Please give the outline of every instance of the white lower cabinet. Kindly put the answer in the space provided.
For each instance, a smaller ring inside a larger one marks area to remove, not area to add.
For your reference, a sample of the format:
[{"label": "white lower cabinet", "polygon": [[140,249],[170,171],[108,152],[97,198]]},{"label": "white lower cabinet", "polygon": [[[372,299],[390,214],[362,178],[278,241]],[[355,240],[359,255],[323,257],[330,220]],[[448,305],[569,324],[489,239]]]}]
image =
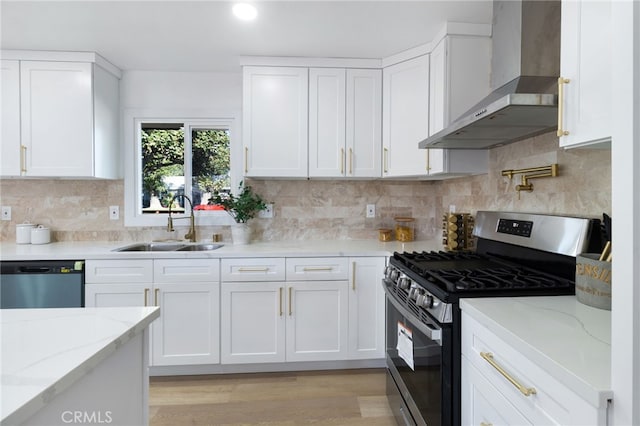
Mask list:
[{"label": "white lower cabinet", "polygon": [[151,366],[214,364],[219,362],[219,308],[220,304],[219,259],[178,259],[128,260],[87,260],[86,267],[85,306],[91,307],[136,306],[161,306],[161,315],[151,326]]},{"label": "white lower cabinet", "polygon": [[[221,287],[221,363],[226,364],[273,362],[332,361],[354,359],[382,359],[384,351],[384,301],[380,280],[385,264],[384,257],[349,258],[345,257],[324,257],[320,258],[254,259],[222,259],[223,281]],[[246,274],[246,281],[238,281],[241,271]]]},{"label": "white lower cabinet", "polygon": [[349,320],[348,341],[349,359],[369,359],[384,358],[385,348],[385,297],[381,282],[386,261],[384,257],[358,257],[349,259],[350,277],[351,283],[349,287]]},{"label": "white lower cabinet", "polygon": [[528,355],[517,350],[463,310],[462,317],[462,363],[461,388],[462,424],[508,425],[607,425],[606,408],[598,408],[593,406],[549,373],[535,364]]}]

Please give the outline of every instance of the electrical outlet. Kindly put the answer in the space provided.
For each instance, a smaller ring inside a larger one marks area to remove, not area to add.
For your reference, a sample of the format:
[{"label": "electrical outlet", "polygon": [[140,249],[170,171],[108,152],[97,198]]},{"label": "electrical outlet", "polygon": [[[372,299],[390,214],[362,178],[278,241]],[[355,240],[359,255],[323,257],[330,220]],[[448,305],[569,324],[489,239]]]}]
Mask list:
[{"label": "electrical outlet", "polygon": [[11,219],[11,207],[9,206],[2,206],[1,209],[1,219],[4,221],[10,221]]},{"label": "electrical outlet", "polygon": [[273,204],[269,203],[270,204],[266,204],[266,208],[262,210],[258,213],[258,217],[261,218],[273,218]]},{"label": "electrical outlet", "polygon": [[109,209],[109,214],[110,220],[119,220],[119,206],[110,206]]},{"label": "electrical outlet", "polygon": [[366,218],[375,218],[375,204],[367,204],[366,209]]}]

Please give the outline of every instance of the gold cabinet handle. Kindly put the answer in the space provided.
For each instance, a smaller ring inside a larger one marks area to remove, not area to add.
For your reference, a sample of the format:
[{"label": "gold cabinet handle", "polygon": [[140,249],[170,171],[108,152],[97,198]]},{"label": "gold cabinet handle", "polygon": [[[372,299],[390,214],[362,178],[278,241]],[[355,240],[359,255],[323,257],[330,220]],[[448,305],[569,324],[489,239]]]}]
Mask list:
[{"label": "gold cabinet handle", "polygon": [[154,291],[154,306],[159,306],[158,304],[158,300],[159,290],[157,287]]},{"label": "gold cabinet handle", "polygon": [[238,267],[238,272],[268,272],[270,268],[266,267],[240,267],[239,269]]},{"label": "gold cabinet handle", "polygon": [[383,151],[384,151],[383,160],[383,171],[384,173],[388,173],[388,148],[384,148]]},{"label": "gold cabinet handle", "polygon": [[481,357],[484,359],[505,378],[517,388],[523,395],[527,397],[531,395],[536,394],[535,388],[528,388],[522,385],[500,366],[494,359],[492,353],[486,352],[480,352]]},{"label": "gold cabinet handle", "polygon": [[289,295],[288,301],[289,315],[290,316],[292,316],[292,287],[289,287],[288,291]]},{"label": "gold cabinet handle", "polygon": [[427,148],[426,153],[426,170],[428,173],[431,169],[430,164],[430,158],[429,151]]},{"label": "gold cabinet handle", "polygon": [[351,148],[349,148],[349,174],[352,175],[353,173],[353,149]]},{"label": "gold cabinet handle", "polygon": [[558,123],[557,136],[560,137],[564,136],[569,135],[569,131],[564,130],[563,118],[564,100],[564,85],[570,83],[570,79],[566,79],[562,77],[558,77]]},{"label": "gold cabinet handle", "polygon": [[145,307],[148,306],[148,297],[150,289],[146,288],[144,290],[144,305]]},{"label": "gold cabinet handle", "polygon": [[303,270],[305,272],[311,272],[328,271],[332,271],[333,269],[333,267],[329,266],[319,266],[315,267],[304,267]]},{"label": "gold cabinet handle", "polygon": [[340,174],[343,175],[344,173],[344,167],[345,155],[344,148],[341,148],[340,161]]},{"label": "gold cabinet handle", "polygon": [[281,287],[279,287],[279,316],[281,317],[283,314],[282,304],[283,288]]},{"label": "gold cabinet handle", "polygon": [[247,147],[245,147],[244,164],[244,170],[245,174],[248,173],[248,156],[249,148]]},{"label": "gold cabinet handle", "polygon": [[352,290],[356,291],[356,262],[352,262]]},{"label": "gold cabinet handle", "polygon": [[493,426],[493,424],[492,423],[482,422],[481,421],[480,426]]},{"label": "gold cabinet handle", "polygon": [[21,169],[21,173],[25,173],[27,172],[26,163],[27,152],[27,148],[25,145],[21,145],[21,153],[20,157]]}]

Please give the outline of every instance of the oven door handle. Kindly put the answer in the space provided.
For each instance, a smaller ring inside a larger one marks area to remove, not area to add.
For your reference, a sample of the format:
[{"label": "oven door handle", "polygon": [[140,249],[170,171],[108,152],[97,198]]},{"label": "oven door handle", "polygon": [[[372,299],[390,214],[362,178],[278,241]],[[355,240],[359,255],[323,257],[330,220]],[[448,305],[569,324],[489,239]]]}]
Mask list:
[{"label": "oven door handle", "polygon": [[393,296],[388,293],[387,288],[383,281],[383,286],[385,290],[386,297],[391,303],[403,316],[411,321],[412,326],[416,328],[425,335],[425,336],[434,341],[440,346],[442,346],[442,332],[441,328],[431,328],[430,326],[419,321],[416,316],[398,302]]}]

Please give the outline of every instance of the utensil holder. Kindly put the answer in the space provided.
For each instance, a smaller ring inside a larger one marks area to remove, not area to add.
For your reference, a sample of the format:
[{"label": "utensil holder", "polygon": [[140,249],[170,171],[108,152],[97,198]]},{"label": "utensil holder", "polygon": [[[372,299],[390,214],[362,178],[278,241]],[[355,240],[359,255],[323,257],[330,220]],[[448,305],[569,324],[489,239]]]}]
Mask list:
[{"label": "utensil holder", "polygon": [[611,266],[611,262],[599,261],[600,254],[594,253],[584,253],[576,257],[576,264],[575,287],[577,300],[586,305],[606,310],[611,310],[611,293],[612,295],[611,280],[612,275]]}]

